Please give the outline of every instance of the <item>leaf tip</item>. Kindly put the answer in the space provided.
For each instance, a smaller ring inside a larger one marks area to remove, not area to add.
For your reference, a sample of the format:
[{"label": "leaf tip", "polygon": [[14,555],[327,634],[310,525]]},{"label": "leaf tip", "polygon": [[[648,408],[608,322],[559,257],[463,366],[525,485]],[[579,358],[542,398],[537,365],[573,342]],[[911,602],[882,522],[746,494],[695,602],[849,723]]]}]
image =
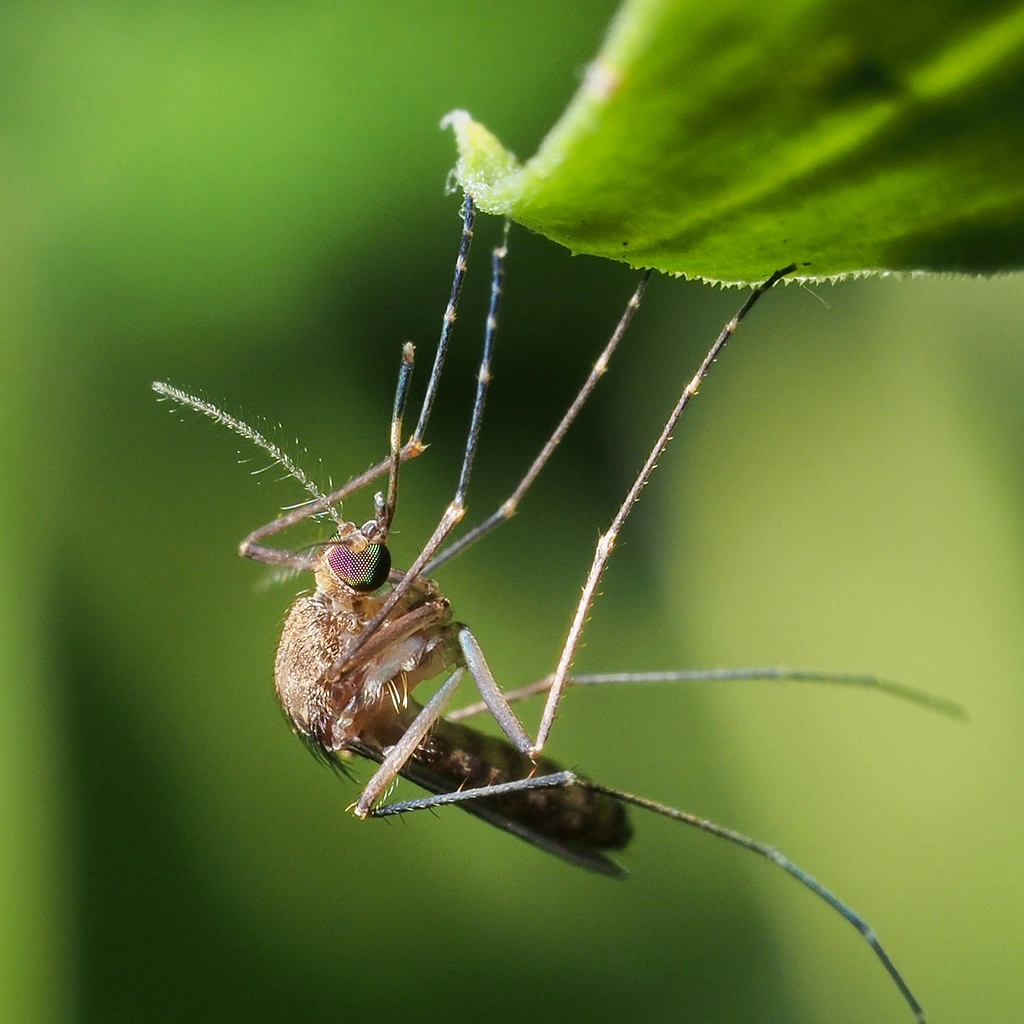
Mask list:
[{"label": "leaf tip", "polygon": [[458,151],[458,159],[453,172],[455,178],[464,191],[472,195],[478,207],[487,212],[507,215],[511,211],[510,190],[506,187],[509,179],[521,169],[516,157],[504,147],[496,137],[465,110],[457,109],[445,115],[441,122],[441,129],[451,128],[454,132]]}]

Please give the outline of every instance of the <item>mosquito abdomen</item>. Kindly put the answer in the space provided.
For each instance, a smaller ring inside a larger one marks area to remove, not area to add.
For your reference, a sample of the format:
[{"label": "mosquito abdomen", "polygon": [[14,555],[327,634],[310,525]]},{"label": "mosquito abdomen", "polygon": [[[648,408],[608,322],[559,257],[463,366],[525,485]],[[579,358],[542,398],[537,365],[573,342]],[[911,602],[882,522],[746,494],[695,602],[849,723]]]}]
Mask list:
[{"label": "mosquito abdomen", "polygon": [[[552,840],[598,849],[621,849],[630,841],[632,831],[624,805],[607,796],[578,786],[528,790],[463,804],[471,812],[478,803],[494,811],[525,829]],[[408,773],[416,781],[436,791],[445,792],[489,786],[562,771],[562,767],[543,757],[534,762],[502,738],[485,734],[461,724],[441,720],[413,756],[415,768]]]}]

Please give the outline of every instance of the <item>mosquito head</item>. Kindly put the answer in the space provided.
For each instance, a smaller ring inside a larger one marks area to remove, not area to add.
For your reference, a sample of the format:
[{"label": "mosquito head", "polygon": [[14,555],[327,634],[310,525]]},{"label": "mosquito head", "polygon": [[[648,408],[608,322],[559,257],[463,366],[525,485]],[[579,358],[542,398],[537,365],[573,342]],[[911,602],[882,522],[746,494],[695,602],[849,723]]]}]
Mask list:
[{"label": "mosquito head", "polygon": [[387,546],[382,543],[366,543],[359,550],[355,544],[338,543],[328,546],[325,550],[326,563],[335,579],[357,593],[370,593],[379,589],[387,582],[391,566],[391,557]]}]

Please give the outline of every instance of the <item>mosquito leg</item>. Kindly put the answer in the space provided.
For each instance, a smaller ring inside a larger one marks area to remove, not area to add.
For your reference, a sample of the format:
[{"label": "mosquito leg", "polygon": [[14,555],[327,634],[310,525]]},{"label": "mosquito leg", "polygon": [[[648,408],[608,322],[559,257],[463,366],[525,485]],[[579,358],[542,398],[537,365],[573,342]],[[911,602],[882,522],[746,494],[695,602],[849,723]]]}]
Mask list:
[{"label": "mosquito leg", "polygon": [[391,423],[388,490],[384,505],[377,511],[377,533],[383,543],[387,539],[397,506],[399,469],[401,461],[401,437],[402,423],[412,375],[414,356],[414,346],[407,341],[403,346],[402,357]]},{"label": "mosquito leg", "polygon": [[478,373],[478,384],[464,456],[455,496],[446,508],[438,525],[417,558],[406,572],[404,578],[396,584],[379,611],[366,626],[362,635],[347,652],[347,660],[341,671],[352,665],[354,658],[363,645],[390,613],[394,606],[423,573],[423,567],[427,564],[450,533],[463,517],[465,510],[465,499],[480,431],[481,420],[490,378],[490,368],[499,307],[508,229],[506,222],[505,237],[501,246],[492,252],[492,289],[482,357]]},{"label": "mosquito leg", "polygon": [[926,1024],[926,1017],[923,1009],[871,927],[862,917],[809,874],[773,847],[708,820],[629,793],[610,789],[587,780],[577,780],[579,785],[700,830],[757,854],[780,867],[836,911],[858,931],[871,948],[908,1004],[919,1024]]},{"label": "mosquito leg", "polygon": [[514,515],[520,501],[552,455],[606,370],[611,357],[618,345],[639,305],[653,271],[649,270],[644,273],[619,322],[609,341],[594,365],[586,381],[552,435],[510,497],[490,516],[444,550],[424,568],[424,573],[429,576],[441,565],[457,555],[500,524]]},{"label": "mosquito leg", "polygon": [[918,1024],[927,1024],[923,1009],[873,930],[864,919],[814,878],[775,848],[708,820],[629,793],[609,788],[580,777],[569,770],[492,786],[440,794],[415,800],[392,803],[374,809],[369,813],[375,817],[383,817],[535,789],[579,786],[660,815],[734,844],[765,858],[786,872],[837,912],[861,934],[885,969],[914,1014]]},{"label": "mosquito leg", "polygon": [[420,413],[410,444],[420,447],[434,403],[452,331],[456,320],[458,304],[467,270],[467,261],[473,237],[473,228],[475,217],[475,208],[472,196],[466,192],[463,207],[464,223],[449,302],[446,308],[434,361]]},{"label": "mosquito leg", "polygon": [[[502,698],[510,705],[541,693],[549,692],[554,675],[549,675],[541,679],[511,691],[501,691]],[[460,722],[485,713],[490,713],[493,717],[497,717],[487,700],[482,700],[472,704],[459,708],[448,713],[445,717],[448,722]],[[570,677],[569,685],[576,683],[576,677]],[[471,674],[476,674],[470,666]],[[478,681],[478,690],[480,685]]]},{"label": "mosquito leg", "polygon": [[[456,318],[458,305],[467,270],[469,252],[471,247],[475,217],[475,206],[471,195],[466,193],[463,206],[463,227],[449,301],[443,317],[441,332],[417,425],[411,438],[401,449],[399,461],[406,461],[419,455],[425,450],[423,439],[436,396],[442,370]],[[393,464],[394,458],[393,454],[388,458],[352,480],[343,487],[327,496],[330,503],[334,504],[365,486],[388,469]]]},{"label": "mosquito leg", "polygon": [[797,268],[794,264],[772,274],[769,279],[756,287],[733,319],[725,326],[696,373],[684,390],[642,468],[607,531],[598,541],[592,564],[557,667],[539,727],[537,740],[531,754],[536,755],[543,749],[551,729],[588,613],[595,596],[601,575],[616,541],[617,535],[670,440],[673,431],[685,407],[696,393],[710,367],[744,318],[760,297],[783,277]]},{"label": "mosquito leg", "polygon": [[483,706],[489,710],[506,736],[521,753],[526,753],[532,748],[532,741],[512,708],[509,700],[499,687],[486,661],[479,644],[468,628],[464,627],[459,631],[458,639],[468,670],[473,677],[483,700]]},{"label": "mosquito leg", "polygon": [[472,412],[470,429],[466,444],[455,500],[461,506],[464,502],[480,431],[487,390],[491,379],[491,364],[502,290],[504,262],[508,251],[507,246],[510,223],[507,219],[504,223],[502,244],[492,251],[492,276],[490,302],[486,324],[482,358],[478,373],[477,389]]},{"label": "mosquito leg", "polygon": [[450,677],[421,710],[400,739],[388,752],[380,766],[371,778],[353,808],[355,814],[362,819],[373,814],[373,804],[386,791],[443,713],[445,707],[452,697],[465,671],[461,667],[456,669]]},{"label": "mosquito leg", "polygon": [[[967,713],[961,705],[917,689],[871,675],[794,670],[781,667],[760,667],[625,673],[609,673],[572,675],[567,678],[567,686],[584,686],[618,684],[696,683],[764,680],[782,682],[806,682],[872,689],[955,719],[967,720]],[[554,679],[553,674],[501,695],[510,704],[550,690]],[[446,718],[450,721],[460,721],[491,710],[488,704],[483,701],[449,712]]]}]

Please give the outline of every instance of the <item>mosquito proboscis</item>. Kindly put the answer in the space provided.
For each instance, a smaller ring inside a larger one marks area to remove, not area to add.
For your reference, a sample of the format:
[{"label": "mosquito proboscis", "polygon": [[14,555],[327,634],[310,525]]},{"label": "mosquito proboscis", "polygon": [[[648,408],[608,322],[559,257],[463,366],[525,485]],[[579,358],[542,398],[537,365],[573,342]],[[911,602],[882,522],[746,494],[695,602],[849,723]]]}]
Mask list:
[{"label": "mosquito proboscis", "polygon": [[[578,866],[616,877],[624,873],[607,852],[624,848],[633,833],[625,809],[628,804],[707,832],[770,859],[843,916],[865,938],[920,1023],[926,1019],[920,1004],[869,925],[841,900],[777,850],[721,825],[582,777],[542,756],[562,695],[568,685],[769,679],[822,682],[876,689],[950,715],[963,716],[957,705],[873,676],[767,668],[630,674],[571,675],[572,663],[598,584],[619,532],[666,447],[679,418],[717,357],[759,298],[796,267],[780,269],[758,285],[722,331],[682,393],[608,529],[601,536],[560,657],[552,675],[509,693],[500,688],[472,631],[452,617],[450,606],[430,574],[511,516],[595,388],[638,307],[652,273],[645,271],[617,326],[569,409],[512,494],[497,510],[457,540],[446,543],[463,518],[490,375],[507,239],[493,252],[491,295],[475,401],[456,491],[433,532],[408,571],[393,569],[387,541],[397,511],[400,464],[421,454],[455,320],[474,228],[475,206],[467,194],[461,241],[451,293],[417,425],[403,444],[402,431],[414,360],[413,345],[404,344],[391,422],[388,457],[339,489],[326,494],[276,445],[252,427],[202,399],[163,382],[152,385],[159,394],[216,420],[260,447],[307,491],[311,499],[254,531],[240,543],[240,554],[264,563],[315,573],[316,591],[298,597],[286,619],[275,662],[276,693],[295,730],[317,756],[348,773],[341,756],[356,753],[380,765],[352,807],[358,817],[382,817],[453,804]],[[329,541],[299,551],[265,546],[265,539],[313,516],[329,516],[335,532]],[[388,488],[374,497],[374,517],[360,526],[341,517],[341,502],[385,473]],[[521,698],[547,693],[537,738],[528,735],[512,705]],[[444,711],[467,670],[483,701],[446,716]],[[387,803],[387,794],[399,775],[432,793],[427,798]],[[485,710],[495,718],[505,738],[486,735],[463,724],[463,720]],[[410,696],[417,685],[448,672],[448,678],[424,706]]]}]

